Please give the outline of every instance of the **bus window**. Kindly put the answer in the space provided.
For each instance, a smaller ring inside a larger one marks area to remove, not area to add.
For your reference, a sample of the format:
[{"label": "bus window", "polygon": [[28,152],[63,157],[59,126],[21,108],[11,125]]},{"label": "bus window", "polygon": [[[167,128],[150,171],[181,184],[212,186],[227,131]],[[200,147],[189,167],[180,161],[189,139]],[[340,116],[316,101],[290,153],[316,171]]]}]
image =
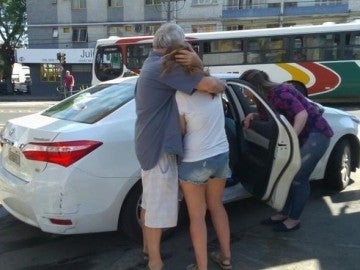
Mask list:
[{"label": "bus window", "polygon": [[288,60],[288,38],[268,38],[267,43],[267,48],[265,54],[265,58],[267,63],[273,63],[284,62]]},{"label": "bus window", "polygon": [[321,59],[320,52],[321,54],[321,50],[320,48],[322,45],[322,41],[319,36],[315,35],[309,35],[305,37],[304,38],[304,47],[306,50],[306,60],[309,61],[317,61]]},{"label": "bus window", "polygon": [[247,40],[247,62],[251,64],[262,63],[273,63],[284,62],[288,60],[288,51],[289,43],[288,38],[282,37],[269,37],[265,38],[261,37],[262,38],[255,38]]},{"label": "bus window", "polygon": [[246,59],[247,63],[254,64],[263,62],[261,52],[261,50],[264,44],[264,38],[256,38],[252,39],[249,39],[247,42],[247,48],[246,55],[247,55]]},{"label": "bus window", "polygon": [[304,48],[306,52],[306,61],[332,60],[336,60],[338,57],[338,52],[339,48],[340,38],[338,34],[334,35],[329,33],[330,34],[308,35],[304,37]]},{"label": "bus window", "polygon": [[199,55],[200,50],[199,46],[200,48],[199,42],[195,41],[191,41],[188,43],[190,43],[194,51],[198,53]]},{"label": "bus window", "polygon": [[350,60],[356,59],[360,59],[360,32],[356,33],[346,33],[345,38],[345,51],[344,58]]},{"label": "bus window", "polygon": [[305,51],[303,47],[303,41],[302,37],[295,37],[293,41],[293,60],[296,62],[305,61],[306,59],[306,55]]},{"label": "bus window", "polygon": [[236,65],[243,64],[244,60],[244,57],[242,49],[242,41],[239,39],[229,39],[227,40],[220,40],[206,41],[203,43],[204,47],[202,59],[205,66],[229,65]]},{"label": "bus window", "polygon": [[134,69],[141,69],[142,66],[152,48],[152,44],[150,43],[146,43],[148,44],[134,44],[127,46],[127,65],[126,63],[127,68],[131,70]]},{"label": "bus window", "polygon": [[324,52],[323,59],[320,60],[336,60],[338,57],[338,51],[339,39],[339,35],[337,34],[327,34],[322,36],[324,36],[325,43],[324,44]]},{"label": "bus window", "polygon": [[100,81],[105,81],[113,79],[119,77],[123,72],[123,63],[119,46],[107,46],[105,47],[99,46],[95,56],[94,69],[96,77]]}]

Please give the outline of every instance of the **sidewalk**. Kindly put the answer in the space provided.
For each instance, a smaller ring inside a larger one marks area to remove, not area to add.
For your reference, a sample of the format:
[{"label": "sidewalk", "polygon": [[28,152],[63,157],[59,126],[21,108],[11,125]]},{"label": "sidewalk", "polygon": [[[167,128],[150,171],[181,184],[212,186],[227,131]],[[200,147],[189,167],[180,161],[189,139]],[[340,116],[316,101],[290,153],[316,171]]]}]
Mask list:
[{"label": "sidewalk", "polygon": [[63,98],[60,96],[51,96],[53,97],[46,96],[41,96],[23,95],[0,95],[0,102],[19,102],[38,101],[59,101]]}]

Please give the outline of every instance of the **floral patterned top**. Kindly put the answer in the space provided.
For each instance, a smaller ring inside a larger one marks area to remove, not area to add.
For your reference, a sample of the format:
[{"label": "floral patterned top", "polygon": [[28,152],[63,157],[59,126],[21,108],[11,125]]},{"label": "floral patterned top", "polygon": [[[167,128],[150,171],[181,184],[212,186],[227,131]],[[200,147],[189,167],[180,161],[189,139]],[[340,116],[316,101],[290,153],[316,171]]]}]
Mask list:
[{"label": "floral patterned top", "polygon": [[288,121],[293,125],[294,121],[295,115],[303,110],[306,110],[308,114],[308,118],[306,123],[303,129],[299,135],[299,143],[301,147],[308,139],[310,133],[315,132],[321,133],[327,137],[333,137],[333,131],[326,120],[318,109],[313,103],[308,100],[298,91],[290,84],[284,83],[279,85],[274,88],[270,92],[268,96],[268,100],[279,113],[285,116]]}]

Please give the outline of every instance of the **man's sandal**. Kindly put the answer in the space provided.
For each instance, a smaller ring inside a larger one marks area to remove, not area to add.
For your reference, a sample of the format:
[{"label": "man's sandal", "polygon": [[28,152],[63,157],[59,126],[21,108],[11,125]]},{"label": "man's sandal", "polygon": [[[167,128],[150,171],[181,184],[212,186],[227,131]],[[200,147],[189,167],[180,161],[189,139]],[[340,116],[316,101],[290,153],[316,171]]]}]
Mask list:
[{"label": "man's sandal", "polygon": [[[221,253],[220,251],[215,251],[210,254],[210,257],[221,269],[226,270],[231,270],[232,268],[231,262],[230,262],[230,258],[224,257]],[[229,261],[229,262],[225,262],[225,261]]]}]

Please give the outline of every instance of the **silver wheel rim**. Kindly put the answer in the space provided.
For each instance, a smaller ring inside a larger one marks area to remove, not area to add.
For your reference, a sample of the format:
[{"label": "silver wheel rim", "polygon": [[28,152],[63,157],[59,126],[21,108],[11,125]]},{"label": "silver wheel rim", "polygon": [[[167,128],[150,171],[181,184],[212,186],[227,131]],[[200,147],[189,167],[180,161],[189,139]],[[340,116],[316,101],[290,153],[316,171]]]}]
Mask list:
[{"label": "silver wheel rim", "polygon": [[348,147],[346,147],[342,156],[341,167],[341,178],[343,182],[343,183],[347,183],[349,179],[350,169],[350,159],[349,157],[350,155]]}]

